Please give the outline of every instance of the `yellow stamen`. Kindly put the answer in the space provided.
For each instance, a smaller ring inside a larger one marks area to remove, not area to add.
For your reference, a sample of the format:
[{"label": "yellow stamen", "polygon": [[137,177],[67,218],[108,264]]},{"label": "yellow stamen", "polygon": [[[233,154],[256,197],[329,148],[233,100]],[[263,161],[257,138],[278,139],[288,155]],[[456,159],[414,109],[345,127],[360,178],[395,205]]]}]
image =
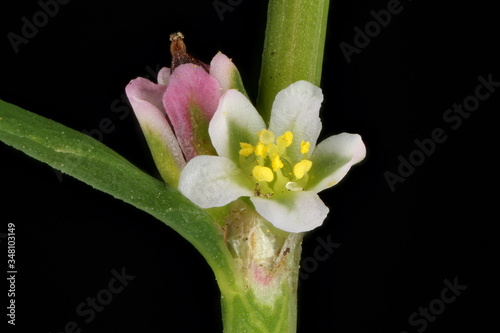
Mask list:
[{"label": "yellow stamen", "polygon": [[279,156],[280,155],[276,155],[272,160],[272,168],[275,172],[284,167],[284,165]]},{"label": "yellow stamen", "polygon": [[241,149],[242,148],[239,152],[239,154],[245,157],[247,157],[251,155],[254,151],[254,147],[250,144],[241,142],[240,145]]},{"label": "yellow stamen", "polygon": [[271,182],[274,178],[274,174],[272,170],[270,168],[257,165],[257,166],[254,167],[252,171],[252,175],[260,182],[261,181]]},{"label": "yellow stamen", "polygon": [[[283,193],[287,190],[292,191],[302,191],[307,184],[309,178],[307,175],[312,167],[313,162],[307,159],[311,146],[310,142],[302,140],[299,147],[293,149],[300,151],[304,159],[297,163],[287,155],[287,151],[292,144],[294,139],[294,134],[290,131],[286,131],[282,135],[275,137],[274,133],[266,129],[263,129],[257,133],[258,140],[255,146],[249,143],[243,142],[239,143],[241,148],[239,152],[240,157],[240,163],[244,164],[245,169],[248,167],[252,168],[251,175],[256,184],[255,195],[268,198],[275,193]],[[253,158],[245,159],[247,157],[251,157],[253,154]]]},{"label": "yellow stamen", "polygon": [[293,138],[293,133],[289,131],[287,131],[282,135],[277,138],[277,143],[279,147],[284,147],[284,148],[288,147],[292,144]]},{"label": "yellow stamen", "polygon": [[258,133],[259,139],[260,142],[264,144],[270,144],[274,142],[275,138],[275,137],[274,133],[268,130],[264,129]]},{"label": "yellow stamen", "polygon": [[310,142],[302,140],[300,147],[300,150],[302,154],[305,154],[309,152],[310,146]]},{"label": "yellow stamen", "polygon": [[309,160],[302,160],[295,165],[293,169],[294,177],[295,175],[296,179],[302,179],[305,175],[310,170],[312,166],[312,162]]},{"label": "yellow stamen", "polygon": [[266,157],[267,150],[265,145],[263,143],[259,142],[256,146],[254,151],[256,156],[259,156]]}]

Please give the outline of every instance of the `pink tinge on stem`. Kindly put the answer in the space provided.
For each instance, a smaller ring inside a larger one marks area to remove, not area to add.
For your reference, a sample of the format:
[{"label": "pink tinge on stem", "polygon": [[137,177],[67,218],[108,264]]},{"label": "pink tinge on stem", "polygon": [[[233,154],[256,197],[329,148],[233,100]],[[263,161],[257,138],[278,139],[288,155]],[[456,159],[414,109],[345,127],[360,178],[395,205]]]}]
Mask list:
[{"label": "pink tinge on stem", "polygon": [[217,108],[219,100],[221,94],[218,80],[206,72],[202,67],[192,64],[184,64],[175,68],[169,78],[165,93],[163,96],[163,104],[171,124],[174,129],[177,139],[187,161],[198,155],[211,155],[215,153],[208,135],[208,125]]},{"label": "pink tinge on stem", "polygon": [[273,280],[273,278],[269,272],[264,268],[258,265],[254,264],[253,264],[251,270],[252,268],[252,272],[254,280],[259,284],[263,286],[268,286]]}]

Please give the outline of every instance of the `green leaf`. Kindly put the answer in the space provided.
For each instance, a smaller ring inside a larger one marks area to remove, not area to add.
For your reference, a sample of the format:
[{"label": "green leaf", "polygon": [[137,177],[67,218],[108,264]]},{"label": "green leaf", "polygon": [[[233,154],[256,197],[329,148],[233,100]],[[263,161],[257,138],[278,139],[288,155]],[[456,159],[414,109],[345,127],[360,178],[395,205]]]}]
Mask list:
[{"label": "green leaf", "polygon": [[98,141],[82,133],[13,105],[0,100],[0,141],[22,151],[28,155],[86,183],[97,189],[124,201],[150,214],[176,231],[192,244],[202,254],[214,271],[221,289],[235,287],[234,269],[231,255],[228,250],[220,230],[213,221],[209,214],[192,203],[175,189],[169,187],[164,183],[140,170],[117,153]]},{"label": "green leaf", "polygon": [[269,121],[272,104],[277,93],[296,81],[305,80],[319,86],[321,82],[321,78],[327,21],[329,5],[329,0],[270,0],[269,4],[260,78],[257,104],[258,108],[266,122]]}]

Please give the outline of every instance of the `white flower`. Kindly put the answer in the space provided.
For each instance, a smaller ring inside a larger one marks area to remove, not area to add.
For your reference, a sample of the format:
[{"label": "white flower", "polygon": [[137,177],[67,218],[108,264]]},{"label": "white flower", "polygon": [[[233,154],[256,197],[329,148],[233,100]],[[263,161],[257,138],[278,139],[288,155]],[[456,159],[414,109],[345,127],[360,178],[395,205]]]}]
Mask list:
[{"label": "white flower", "polygon": [[249,197],[257,212],[279,229],[296,233],[312,230],[322,224],[329,211],[317,193],[338,183],[346,174],[351,166],[359,162],[365,157],[366,150],[360,135],[344,133],[330,137],[315,145],[322,127],[319,112],[323,97],[321,89],[306,81],[298,81],[278,93],[273,104],[269,128],[248,99],[235,89],[228,90],[220,99],[218,108],[209,124],[209,134],[213,145],[219,156],[198,155],[190,161],[182,171],[179,181],[179,190],[193,202],[203,208],[221,207],[243,196]]}]

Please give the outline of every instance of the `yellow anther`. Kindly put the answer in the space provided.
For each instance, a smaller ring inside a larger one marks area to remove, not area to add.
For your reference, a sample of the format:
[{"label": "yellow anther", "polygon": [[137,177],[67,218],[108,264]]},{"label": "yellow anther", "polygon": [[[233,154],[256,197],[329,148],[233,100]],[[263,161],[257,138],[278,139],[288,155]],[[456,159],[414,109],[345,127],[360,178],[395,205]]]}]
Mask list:
[{"label": "yellow anther", "polygon": [[262,143],[259,142],[255,147],[255,149],[254,151],[256,156],[259,156],[266,157],[267,150],[266,146]]},{"label": "yellow anther", "polygon": [[295,165],[293,169],[294,177],[295,175],[296,179],[302,179],[305,175],[310,170],[312,166],[312,162],[309,160],[302,160]]},{"label": "yellow anther", "polygon": [[284,148],[288,147],[292,144],[293,138],[293,133],[289,131],[287,131],[282,135],[277,138],[277,143],[279,147],[284,147]]},{"label": "yellow anther", "polygon": [[280,155],[276,155],[272,160],[272,168],[275,172],[284,167],[284,165],[279,156]]},{"label": "yellow anther", "polygon": [[250,144],[241,142],[240,145],[241,149],[242,148],[239,152],[239,154],[245,157],[247,157],[251,155],[254,151],[254,147]]},{"label": "yellow anther", "polygon": [[275,137],[274,133],[268,130],[264,129],[259,132],[258,131],[259,140],[261,143],[266,144],[270,144],[274,142],[275,138]]},{"label": "yellow anther", "polygon": [[270,182],[274,179],[274,175],[271,169],[267,167],[257,165],[253,168],[252,173],[253,177],[255,177],[259,182],[263,181]]},{"label": "yellow anther", "polygon": [[309,152],[310,146],[310,142],[302,140],[300,147],[300,150],[302,154],[305,154]]}]

